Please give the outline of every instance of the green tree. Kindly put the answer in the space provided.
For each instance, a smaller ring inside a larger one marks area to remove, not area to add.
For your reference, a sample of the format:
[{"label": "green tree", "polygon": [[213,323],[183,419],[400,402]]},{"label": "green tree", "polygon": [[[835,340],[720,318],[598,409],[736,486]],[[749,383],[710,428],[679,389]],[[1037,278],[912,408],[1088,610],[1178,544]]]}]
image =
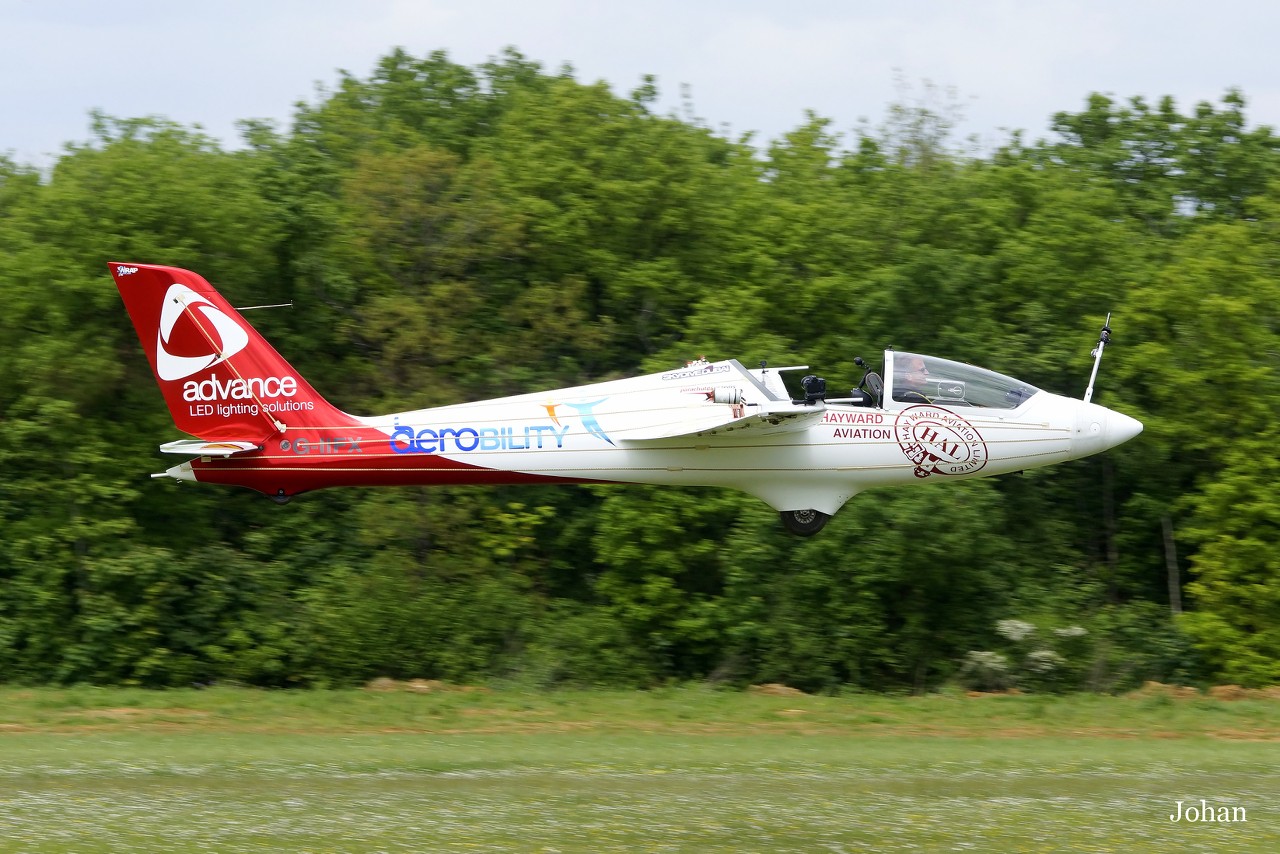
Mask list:
[{"label": "green tree", "polygon": [[1018,553],[1005,536],[1000,497],[990,482],[977,481],[964,484],[870,491],[855,497],[819,536],[800,542],[777,533],[773,513],[750,512],[735,531],[736,548],[729,550],[724,610],[733,643],[727,653],[752,680],[776,681],[811,690],[835,690],[844,685],[870,690],[929,690],[950,676],[958,658],[969,649],[983,648],[1022,578],[1035,572],[1035,555]]}]

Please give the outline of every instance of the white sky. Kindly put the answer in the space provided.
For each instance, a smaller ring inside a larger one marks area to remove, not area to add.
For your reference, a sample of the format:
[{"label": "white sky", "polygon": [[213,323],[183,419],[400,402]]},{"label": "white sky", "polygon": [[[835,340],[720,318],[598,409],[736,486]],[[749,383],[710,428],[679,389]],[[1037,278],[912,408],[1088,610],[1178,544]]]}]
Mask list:
[{"label": "white sky", "polygon": [[886,0],[630,0],[162,0],[0,0],[0,149],[20,162],[47,167],[66,143],[89,140],[89,110],[97,108],[115,117],[160,115],[186,125],[197,124],[232,148],[240,144],[236,120],[268,117],[287,129],[296,102],[315,99],[316,86],[333,87],[341,69],[367,79],[377,60],[399,45],[418,57],[441,48],[457,63],[478,65],[510,44],[554,74],[567,61],[582,81],[607,80],[618,94],[628,94],[646,74],[657,75],[662,113],[677,110],[687,83],[696,116],[734,136],[753,129],[759,141],[775,138],[802,123],[807,108],[834,120],[836,131],[850,131],[863,119],[879,124],[905,79],[918,97],[924,80],[954,92],[966,115],[958,136],[975,135],[987,145],[1003,140],[1003,129],[1023,129],[1031,139],[1046,136],[1053,112],[1081,110],[1090,91],[1119,97],[1172,95],[1185,113],[1202,99],[1217,103],[1230,86],[1244,91],[1250,124],[1280,127],[1280,69],[1274,44],[1280,31],[1280,3],[1269,0]]}]

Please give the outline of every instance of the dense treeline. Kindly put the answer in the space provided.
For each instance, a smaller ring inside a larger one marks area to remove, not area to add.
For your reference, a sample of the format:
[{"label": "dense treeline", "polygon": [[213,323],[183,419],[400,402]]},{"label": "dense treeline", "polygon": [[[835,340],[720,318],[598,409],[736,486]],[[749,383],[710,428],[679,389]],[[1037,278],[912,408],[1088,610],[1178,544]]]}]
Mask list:
[{"label": "dense treeline", "polygon": [[[227,152],[199,133],[162,120],[95,117],[93,142],[67,148],[48,174],[0,158],[0,680],[23,682],[345,684],[379,676],[640,686],[670,679],[785,682],[806,689],[924,690],[956,678],[976,685],[1116,689],[1143,679],[1280,681],[1280,462],[1271,435],[1280,410],[1280,139],[1248,126],[1238,92],[1184,114],[1173,104],[1090,97],[1083,111],[1054,116],[1051,139],[1031,144],[1016,136],[987,156],[950,148],[946,116],[918,107],[893,107],[885,124],[842,139],[818,116],[761,150],[690,121],[655,114],[651,82],[626,97],[543,69],[513,52],[475,68],[393,52],[366,81],[352,77],[299,111],[289,132],[246,123],[247,149]],[[835,384],[860,377],[852,360],[894,345],[982,365],[1075,396],[1088,378],[1089,349],[1108,310],[1116,328],[1095,399],[1146,422],[1141,438],[1106,455],[1020,476],[860,495],[815,539],[789,539],[761,502],[725,491],[607,487],[330,491],[278,507],[251,493],[154,481],[158,442],[177,437],[105,266],[110,259],[196,268],[239,305],[294,301],[296,308],[251,318],[325,396],[352,413],[414,408],[610,378],[706,356],[815,366]]]}]

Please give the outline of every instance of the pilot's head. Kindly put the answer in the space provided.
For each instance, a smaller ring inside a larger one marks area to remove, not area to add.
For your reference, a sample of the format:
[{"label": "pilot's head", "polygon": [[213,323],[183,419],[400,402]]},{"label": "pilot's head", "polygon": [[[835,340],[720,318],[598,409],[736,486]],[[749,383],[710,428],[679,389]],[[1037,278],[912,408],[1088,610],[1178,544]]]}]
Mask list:
[{"label": "pilot's head", "polygon": [[929,374],[922,357],[914,355],[910,355],[905,358],[902,373],[905,387],[922,388],[926,385]]}]

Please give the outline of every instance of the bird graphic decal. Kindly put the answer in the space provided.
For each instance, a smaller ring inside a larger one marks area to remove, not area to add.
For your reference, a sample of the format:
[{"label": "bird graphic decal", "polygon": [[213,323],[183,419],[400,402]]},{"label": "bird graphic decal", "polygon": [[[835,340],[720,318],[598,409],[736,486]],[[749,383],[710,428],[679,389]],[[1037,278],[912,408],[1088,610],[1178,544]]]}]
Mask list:
[{"label": "bird graphic decal", "polygon": [[579,414],[584,428],[589,434],[606,442],[611,445],[615,444],[599,423],[592,411],[594,407],[603,402],[608,398],[602,398],[594,401],[578,403],[567,403],[559,404],[573,409]]}]

